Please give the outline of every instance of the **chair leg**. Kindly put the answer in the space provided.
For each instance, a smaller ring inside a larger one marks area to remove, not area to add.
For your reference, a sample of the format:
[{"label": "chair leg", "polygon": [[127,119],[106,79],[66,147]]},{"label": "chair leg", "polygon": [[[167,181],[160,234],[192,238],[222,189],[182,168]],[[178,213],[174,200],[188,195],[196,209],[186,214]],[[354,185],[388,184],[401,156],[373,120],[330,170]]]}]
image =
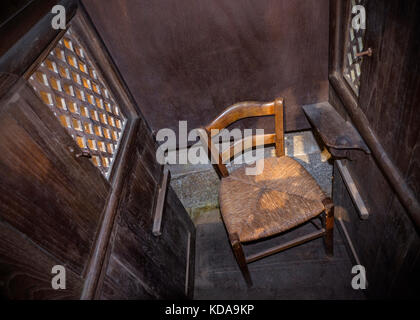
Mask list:
[{"label": "chair leg", "polygon": [[325,229],[324,241],[326,253],[329,256],[333,256],[333,244],[334,222],[334,207],[332,202],[330,198],[328,198],[323,201],[325,208],[323,220],[323,226]]},{"label": "chair leg", "polygon": [[245,256],[242,245],[237,234],[232,234],[234,235],[230,235],[230,240],[235,257],[239,267],[246,282],[248,286],[249,287],[253,286],[249,271]]}]

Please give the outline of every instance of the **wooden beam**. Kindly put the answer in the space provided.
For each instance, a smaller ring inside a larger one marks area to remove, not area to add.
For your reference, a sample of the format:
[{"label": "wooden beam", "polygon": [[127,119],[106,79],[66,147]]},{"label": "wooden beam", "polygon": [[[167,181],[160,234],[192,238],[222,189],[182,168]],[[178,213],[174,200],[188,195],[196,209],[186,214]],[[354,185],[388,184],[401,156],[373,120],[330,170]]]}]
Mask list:
[{"label": "wooden beam", "polygon": [[81,297],[82,300],[86,300],[93,299],[101,272],[113,227],[118,205],[126,176],[129,170],[127,169],[129,156],[132,147],[133,149],[139,122],[139,118],[128,124],[130,126],[127,133],[128,137],[122,146],[121,155],[121,162],[116,169],[115,178],[113,185],[112,191],[110,195],[106,206],[102,223],[88,266],[85,278],[86,279]]},{"label": "wooden beam", "polygon": [[163,171],[162,179],[158,188],[157,194],[157,198],[155,208],[153,220],[153,225],[152,232],[154,236],[161,236],[161,225],[162,221],[163,213],[165,206],[167,190],[169,185],[170,177],[170,173],[169,169],[167,165],[165,165]]},{"label": "wooden beam", "polygon": [[369,217],[369,213],[367,208],[357,188],[355,183],[350,174],[347,168],[342,162],[341,160],[337,160],[336,162],[340,172],[345,185],[359,213],[360,218],[364,220],[368,219]]},{"label": "wooden beam", "polygon": [[324,235],[326,231],[323,227],[322,229],[321,229],[309,234],[295,239],[278,246],[266,250],[260,253],[249,256],[246,260],[247,263],[251,263],[266,257],[285,250],[302,244],[320,237]]},{"label": "wooden beam", "polygon": [[276,157],[280,157],[285,155],[284,140],[284,103],[283,98],[279,98],[275,100],[275,133],[276,131],[275,138],[275,143]]}]

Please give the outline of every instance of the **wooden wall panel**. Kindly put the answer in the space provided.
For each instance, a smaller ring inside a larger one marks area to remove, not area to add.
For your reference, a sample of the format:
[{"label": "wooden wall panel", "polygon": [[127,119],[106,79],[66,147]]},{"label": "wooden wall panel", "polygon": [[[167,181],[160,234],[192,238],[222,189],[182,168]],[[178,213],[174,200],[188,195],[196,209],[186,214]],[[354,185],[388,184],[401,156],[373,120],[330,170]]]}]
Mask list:
[{"label": "wooden wall panel", "polygon": [[0,181],[0,219],[7,222],[34,241],[38,245],[52,254],[79,275],[83,275],[98,228],[110,185],[87,158],[76,158],[69,148],[77,151],[78,147],[49,109],[37,96],[31,88],[22,82],[16,85],[0,105]]},{"label": "wooden wall panel", "polygon": [[[368,220],[361,220],[344,184],[338,170],[334,170],[333,198],[338,216],[341,216],[348,231],[353,244],[362,264],[366,267],[368,284],[368,298],[408,298],[419,297],[420,279],[418,274],[420,246],[420,239],[407,214],[395,195],[389,185],[378,184],[378,188],[373,190],[381,190],[381,195],[371,190],[369,194],[376,194],[375,202],[367,193],[361,192],[370,214]],[[366,179],[362,179],[354,171],[359,170],[362,162],[347,164],[352,173],[360,192],[366,185]],[[372,164],[368,166],[366,170],[372,170],[383,180],[380,170]],[[371,187],[379,179],[371,179]]]},{"label": "wooden wall panel", "polygon": [[55,290],[52,288],[51,281],[54,275],[51,272],[53,266],[62,264],[61,261],[47,254],[44,250],[37,246],[25,236],[20,233],[9,225],[0,221],[0,299],[79,299],[83,284],[82,279],[70,270],[66,269],[66,290]]},{"label": "wooden wall panel", "polygon": [[[420,186],[419,146],[420,142],[420,120],[418,110],[420,103],[420,80],[418,76],[420,65],[418,55],[420,44],[418,22],[420,18],[420,3],[413,1],[402,1],[394,0],[384,1],[368,0],[366,9],[368,13],[365,47],[371,47],[374,53],[372,57],[365,57],[362,66],[361,89],[358,105],[368,119],[369,127],[375,134],[395,166],[418,198]],[[362,264],[367,267],[368,289],[368,296],[374,298],[396,298],[419,297],[420,282],[419,271],[420,238],[419,233],[407,211],[400,202],[394,185],[388,180],[378,164],[381,159],[376,159],[372,156],[360,155],[353,160],[345,163],[369,211],[369,219],[363,222],[359,219],[352,203],[348,201],[347,192],[336,172],[333,189],[334,200],[336,206],[349,213],[345,223]],[[347,120],[351,119],[346,112],[346,100],[340,101],[340,93],[331,88],[329,101]],[[345,5],[349,5],[349,1],[337,1]],[[333,46],[333,50],[339,50]]]},{"label": "wooden wall panel", "polygon": [[[420,287],[420,280],[417,275],[419,263],[418,258],[420,250],[420,238],[406,211],[400,203],[391,186],[379,168],[373,157],[362,154],[358,154],[353,161],[346,161],[346,165],[366,205],[370,215],[368,220],[361,220],[336,169],[334,173],[333,199],[338,211],[346,212],[344,222],[361,261],[366,268],[369,285],[368,296],[373,298],[396,297],[413,297],[417,295]],[[331,95],[330,103],[343,111],[344,107],[337,98]]]},{"label": "wooden wall panel", "polygon": [[108,267],[107,272],[100,295],[98,298],[104,300],[119,300],[123,299],[128,300],[150,300],[155,298],[146,291],[143,285],[137,277],[118,260],[115,256],[111,256]]},{"label": "wooden wall panel", "polygon": [[63,5],[66,10],[66,21],[70,21],[77,9],[78,4],[78,0],[33,0],[29,1],[19,0],[3,0],[0,4],[0,19],[3,20],[0,26],[0,65],[0,72],[4,72],[22,75],[33,64],[40,54],[51,42],[59,34],[61,30],[56,30],[51,27],[51,22],[54,15],[51,11],[52,7],[57,4]]},{"label": "wooden wall panel", "polygon": [[[420,61],[419,57],[420,47],[419,31],[420,5],[419,1],[383,1],[371,0],[367,2],[368,21],[369,25],[366,35],[366,45],[374,49],[374,56],[364,61],[360,99],[360,107],[364,112],[385,150],[398,168],[407,177],[420,176],[420,167],[418,163],[418,151],[420,140],[420,113],[418,112],[420,103]],[[420,179],[410,178],[410,183],[419,199]],[[409,167],[411,171],[408,175]]]},{"label": "wooden wall panel", "polygon": [[[169,191],[166,207],[167,220],[164,224],[165,231],[161,238],[152,238],[150,226],[156,186],[160,179],[162,168],[155,160],[156,143],[144,121],[140,119],[141,127],[134,139],[124,136],[115,175],[111,174],[109,182],[86,157],[76,157],[79,148],[51,111],[27,84],[22,75],[43,59],[58,32],[49,32],[44,29],[50,25],[50,15],[42,16],[42,12],[49,12],[48,1],[32,17],[29,6],[22,16],[12,18],[9,26],[15,31],[0,48],[7,51],[0,58],[0,70],[9,72],[0,74],[0,292],[1,298],[24,299],[41,299],[90,298],[95,294],[97,274],[102,283],[96,297],[107,299],[148,299],[166,297],[185,298],[187,264],[191,263],[189,277],[193,277],[194,255],[194,226],[173,191]],[[132,104],[133,100],[120,80],[118,71],[111,62],[95,33],[88,24],[82,9],[72,21],[73,31],[81,35],[104,73],[118,102],[130,120],[137,121],[137,107]],[[65,265],[67,272],[67,291],[56,291],[51,289],[51,268],[56,264]],[[74,14],[78,0],[63,0],[70,16]],[[192,248],[189,262],[187,252],[188,244]],[[120,217],[114,225],[113,213]],[[114,230],[110,242],[107,236]],[[192,292],[192,280],[187,288]],[[2,25],[0,31],[3,36],[5,30]],[[32,1],[32,6],[40,1]],[[118,192],[123,189],[121,198]],[[104,254],[106,262],[102,264]],[[32,23],[36,24],[31,30]]]},{"label": "wooden wall panel", "polygon": [[[269,101],[278,96],[284,96],[286,100],[286,127],[287,131],[310,128],[301,110],[301,105],[323,101],[328,97],[327,65],[328,53],[328,0],[246,0],[242,1],[220,0],[198,0],[134,1],[125,0],[109,1],[105,6],[101,0],[84,0],[82,1],[152,129],[171,128],[178,131],[178,120],[187,120],[190,129],[206,124],[229,105],[242,100],[256,100]],[[272,119],[259,119],[258,123],[250,126],[273,130]]]},{"label": "wooden wall panel", "polygon": [[[103,283],[99,287],[97,297],[104,299],[114,298],[119,299],[178,299],[186,297],[186,285],[190,296],[193,290],[195,229],[188,215],[173,190],[169,186],[162,222],[162,235],[157,237],[152,234],[154,204],[157,186],[160,180],[162,168],[156,161],[155,154],[156,144],[144,121],[140,121],[137,137],[135,153],[131,161],[131,170],[124,185],[110,246],[108,252],[109,257],[105,267]],[[130,280],[133,284],[127,285]]]}]

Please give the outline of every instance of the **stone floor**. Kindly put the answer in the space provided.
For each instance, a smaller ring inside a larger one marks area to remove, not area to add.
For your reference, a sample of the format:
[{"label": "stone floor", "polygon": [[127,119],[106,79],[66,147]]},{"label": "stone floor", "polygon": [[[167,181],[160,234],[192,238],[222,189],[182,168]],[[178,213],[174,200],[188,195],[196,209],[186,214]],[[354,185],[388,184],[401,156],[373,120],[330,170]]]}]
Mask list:
[{"label": "stone floor", "polygon": [[[330,258],[326,256],[321,238],[249,264],[249,268],[253,281],[254,287],[248,288],[236,263],[222,222],[208,222],[197,225],[195,284],[194,299],[204,300],[209,299],[219,299],[223,300],[238,299],[280,299],[284,300],[309,299],[359,300],[365,298],[362,292],[352,289],[351,282],[353,276],[351,272],[352,266],[345,246],[339,232],[335,231],[334,252],[334,257]],[[315,230],[314,226],[310,223],[289,233],[267,241],[245,247],[246,254],[282,243]]]}]

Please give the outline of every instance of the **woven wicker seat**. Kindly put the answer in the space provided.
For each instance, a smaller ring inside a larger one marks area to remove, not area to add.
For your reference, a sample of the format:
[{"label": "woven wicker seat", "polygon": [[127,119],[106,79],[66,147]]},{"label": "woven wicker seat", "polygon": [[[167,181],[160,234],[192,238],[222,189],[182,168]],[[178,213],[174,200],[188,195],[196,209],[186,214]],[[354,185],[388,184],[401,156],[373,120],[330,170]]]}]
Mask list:
[{"label": "woven wicker seat", "polygon": [[274,235],[293,228],[319,215],[325,209],[322,201],[327,197],[310,174],[296,161],[288,157],[284,156],[259,160],[264,162],[264,169],[260,175],[246,175],[244,167],[235,170],[229,176],[222,179],[219,194],[219,199],[222,216],[228,232],[232,234],[237,233],[241,242],[246,242],[260,239]]},{"label": "woven wicker seat", "polygon": [[[229,107],[199,132],[201,139],[207,146],[209,156],[221,180],[221,185],[219,191],[219,199],[222,216],[226,227],[235,258],[247,284],[252,286],[252,281],[247,264],[318,238],[323,237],[327,255],[333,255],[334,206],[332,201],[320,188],[314,179],[299,163],[285,155],[284,143],[283,106],[283,99],[279,98],[274,101],[265,103],[248,101],[235,104]],[[260,116],[274,116],[275,124],[275,133],[252,136],[235,142],[228,148],[219,152],[212,140],[218,133],[222,129],[241,119]],[[260,240],[292,229],[316,217],[321,218],[322,226],[313,232],[247,257],[243,249],[243,243]],[[245,166],[230,173],[224,162],[233,158],[246,149],[270,144],[275,146],[276,157],[257,160],[256,168],[261,169],[257,175],[250,175]]]}]

